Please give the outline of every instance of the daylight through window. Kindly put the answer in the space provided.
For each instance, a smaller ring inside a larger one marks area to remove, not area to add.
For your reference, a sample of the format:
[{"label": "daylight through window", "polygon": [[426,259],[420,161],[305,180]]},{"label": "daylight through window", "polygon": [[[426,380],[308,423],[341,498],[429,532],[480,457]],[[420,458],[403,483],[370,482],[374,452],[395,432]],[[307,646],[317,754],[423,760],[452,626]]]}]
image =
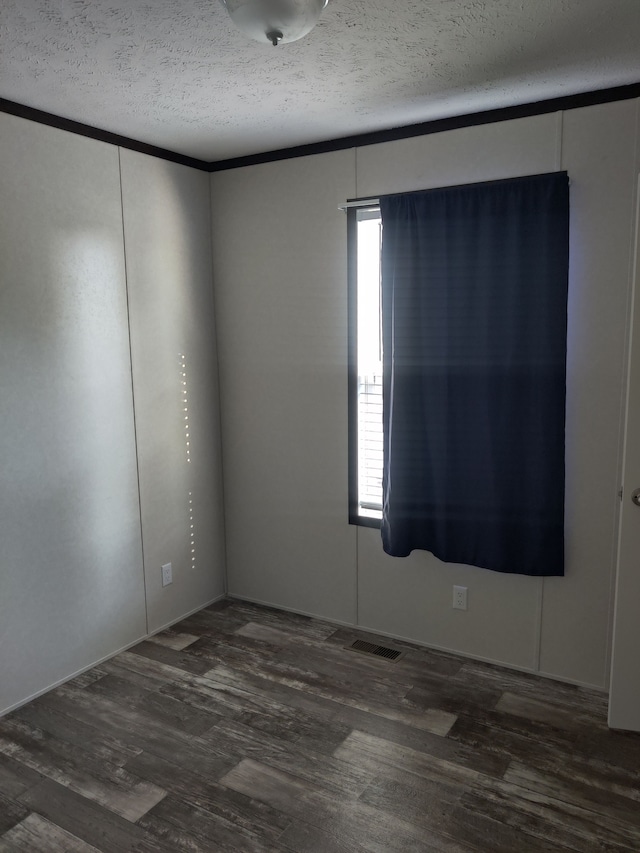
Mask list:
[{"label": "daylight through window", "polygon": [[380,264],[382,226],[379,208],[354,210],[356,221],[355,237],[357,246],[356,299],[356,325],[357,347],[356,363],[357,385],[357,497],[351,503],[356,505],[356,513],[359,518],[380,519],[382,514],[383,433],[382,428],[382,356]]}]

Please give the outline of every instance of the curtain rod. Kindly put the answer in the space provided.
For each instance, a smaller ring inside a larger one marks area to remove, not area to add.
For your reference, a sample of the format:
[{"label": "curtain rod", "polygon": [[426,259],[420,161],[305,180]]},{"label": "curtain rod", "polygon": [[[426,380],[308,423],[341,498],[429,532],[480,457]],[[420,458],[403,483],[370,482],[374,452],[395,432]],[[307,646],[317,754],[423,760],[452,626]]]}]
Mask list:
[{"label": "curtain rod", "polygon": [[[457,188],[461,187],[487,185],[506,183],[515,180],[522,179],[543,177],[544,175],[561,173],[568,176],[567,170],[558,170],[554,172],[520,176],[503,179],[498,179],[454,185],[450,185],[445,187],[435,187],[424,190],[416,190],[403,193],[395,193],[387,195],[395,195],[399,194],[408,195],[426,192],[432,190],[437,191]],[[338,209],[345,212],[350,209],[374,208],[379,206],[381,197],[366,197],[368,198],[346,200],[345,204],[339,206]]]},{"label": "curtain rod", "polygon": [[359,208],[374,208],[379,206],[380,202],[380,197],[369,197],[371,198],[366,198],[354,200],[349,200],[344,204],[339,206],[338,209],[345,212],[350,209]]}]

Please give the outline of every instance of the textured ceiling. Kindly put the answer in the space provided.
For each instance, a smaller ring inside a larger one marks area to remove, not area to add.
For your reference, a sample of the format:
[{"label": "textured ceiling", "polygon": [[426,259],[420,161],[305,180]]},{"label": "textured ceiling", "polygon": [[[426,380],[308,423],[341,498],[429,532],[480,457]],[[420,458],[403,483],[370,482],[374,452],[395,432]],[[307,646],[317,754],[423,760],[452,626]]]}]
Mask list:
[{"label": "textured ceiling", "polygon": [[316,29],[299,42],[275,47],[250,41],[232,25],[219,0],[0,0],[0,97],[200,159],[218,160],[630,83],[640,82],[640,0],[330,0]]}]

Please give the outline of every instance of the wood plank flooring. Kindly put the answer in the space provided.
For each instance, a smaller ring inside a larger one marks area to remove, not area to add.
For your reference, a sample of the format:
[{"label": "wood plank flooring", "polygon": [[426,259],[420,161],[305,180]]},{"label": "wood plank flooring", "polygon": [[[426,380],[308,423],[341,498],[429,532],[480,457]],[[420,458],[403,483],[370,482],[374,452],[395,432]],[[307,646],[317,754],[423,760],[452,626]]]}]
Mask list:
[{"label": "wood plank flooring", "polygon": [[[640,850],[640,736],[607,729],[605,695],[425,649],[316,620],[230,600],[204,610],[0,720],[0,853],[164,853],[260,853],[567,853],[620,853]],[[403,655],[394,662],[346,649],[357,638],[402,649]]]}]

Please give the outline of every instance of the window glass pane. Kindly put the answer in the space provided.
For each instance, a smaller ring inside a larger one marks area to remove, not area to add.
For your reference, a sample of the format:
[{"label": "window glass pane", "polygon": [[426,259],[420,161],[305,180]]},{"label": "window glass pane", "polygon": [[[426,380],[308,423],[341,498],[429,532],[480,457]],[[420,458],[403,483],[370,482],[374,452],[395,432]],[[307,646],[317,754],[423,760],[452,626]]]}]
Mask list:
[{"label": "window glass pane", "polygon": [[379,210],[358,211],[357,222],[357,314],[358,476],[358,515],[372,518],[381,518],[382,499],[383,436],[382,431],[382,363],[380,297],[380,270],[381,222]]}]

